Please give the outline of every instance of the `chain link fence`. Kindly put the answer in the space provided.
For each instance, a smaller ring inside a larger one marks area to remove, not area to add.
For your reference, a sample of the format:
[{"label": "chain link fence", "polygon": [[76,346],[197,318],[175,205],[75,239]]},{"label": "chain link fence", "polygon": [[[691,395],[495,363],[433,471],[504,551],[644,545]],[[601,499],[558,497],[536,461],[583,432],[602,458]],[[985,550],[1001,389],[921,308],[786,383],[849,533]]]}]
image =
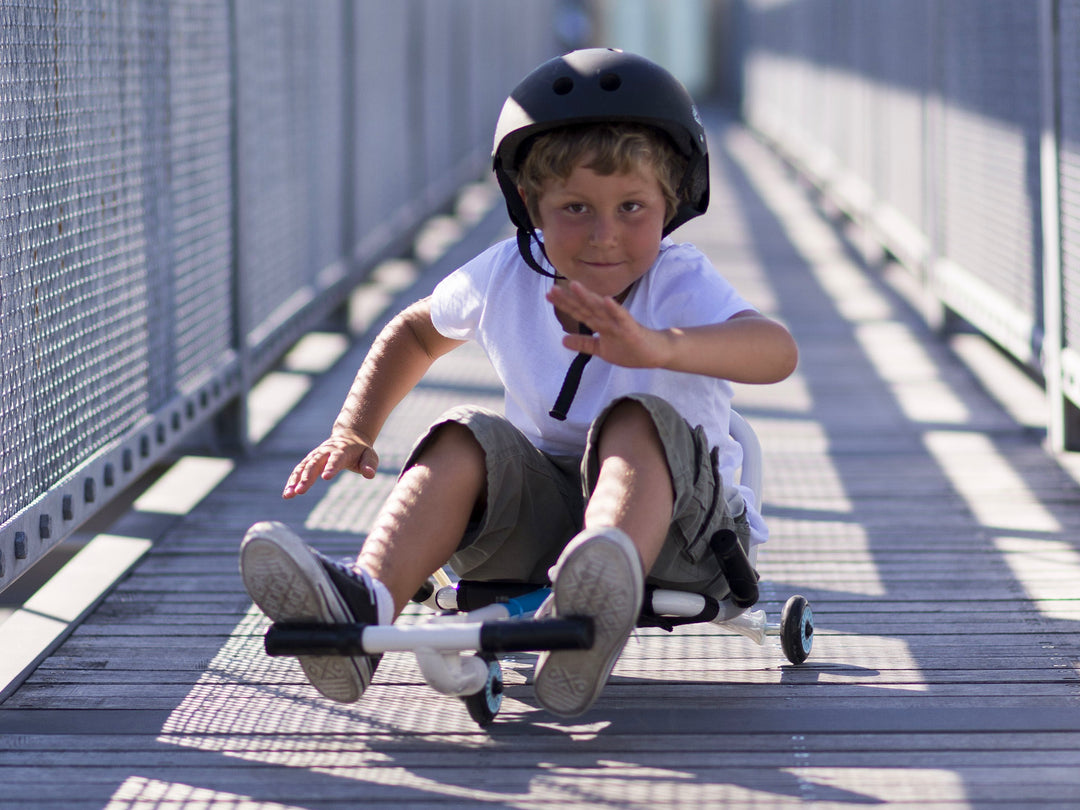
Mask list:
[{"label": "chain link fence", "polygon": [[956,313],[1045,378],[1051,438],[1056,448],[1080,448],[1080,215],[1080,62],[1080,0],[794,0],[743,0],[741,7],[745,118],[849,215],[870,230],[922,282],[932,322]]},{"label": "chain link fence", "polygon": [[[489,161],[491,135],[502,100],[519,77],[552,53],[552,2],[505,3],[498,0],[228,0],[3,0],[0,11],[0,590],[206,421],[236,407],[251,385],[301,333],[337,306],[375,263],[402,250],[410,234],[467,182],[481,177]],[[231,421],[241,441],[241,419]]]}]

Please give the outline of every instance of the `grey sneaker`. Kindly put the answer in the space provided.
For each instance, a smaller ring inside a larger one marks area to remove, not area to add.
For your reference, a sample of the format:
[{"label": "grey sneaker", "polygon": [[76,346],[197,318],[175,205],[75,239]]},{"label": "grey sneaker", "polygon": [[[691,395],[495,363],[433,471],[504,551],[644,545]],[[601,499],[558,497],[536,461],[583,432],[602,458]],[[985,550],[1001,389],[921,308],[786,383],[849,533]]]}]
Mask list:
[{"label": "grey sneaker", "polygon": [[540,704],[553,713],[567,717],[579,715],[588,710],[599,695],[628,637],[636,625],[644,595],[643,577],[639,555],[630,538],[618,528],[608,527],[584,531],[568,544],[552,571],[553,599],[549,607],[556,617],[589,616],[595,621],[595,642],[590,650],[563,650],[540,653],[535,674],[535,693]]},{"label": "grey sneaker", "polygon": [[[375,624],[378,616],[375,599],[362,577],[346,564],[330,560],[308,546],[284,524],[277,522],[260,522],[252,526],[245,535],[240,552],[240,571],[246,590],[261,610],[274,622],[353,623]],[[308,680],[325,697],[344,703],[357,701],[370,683],[379,656],[298,656],[299,661]]]}]

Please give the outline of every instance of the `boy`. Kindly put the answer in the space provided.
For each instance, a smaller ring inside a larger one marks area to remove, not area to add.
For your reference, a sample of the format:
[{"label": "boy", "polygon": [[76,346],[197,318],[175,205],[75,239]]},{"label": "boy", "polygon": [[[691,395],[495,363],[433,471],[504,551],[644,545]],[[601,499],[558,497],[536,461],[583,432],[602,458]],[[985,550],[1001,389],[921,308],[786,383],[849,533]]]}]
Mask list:
[{"label": "boy", "polygon": [[[540,654],[534,686],[540,704],[560,716],[580,715],[594,703],[639,616],[645,582],[725,598],[730,592],[721,557],[745,552],[766,533],[748,492],[731,485],[742,451],[728,435],[731,382],[766,383],[782,380],[794,370],[798,350],[786,329],[752,309],[695,248],[665,239],[671,230],[707,208],[709,167],[701,119],[684,88],[667,72],[643,58],[596,48],[551,60],[529,74],[506,102],[495,134],[495,171],[519,235],[492,247],[442,281],[431,296],[405,309],[380,334],[360,369],[330,436],[295,467],[283,493],[290,499],[347,469],[372,478],[379,462],[373,444],[387,416],[438,357],[471,339],[481,343],[506,388],[505,417],[480,408],[460,406],[443,415],[419,441],[353,565],[328,561],[278,523],[258,523],[249,530],[241,549],[241,575],[253,600],[275,621],[391,623],[432,572],[447,562],[464,579],[552,582],[553,593],[545,613],[592,616],[597,633],[593,649]],[[325,697],[356,701],[371,680],[373,656],[300,658],[308,679]]]}]

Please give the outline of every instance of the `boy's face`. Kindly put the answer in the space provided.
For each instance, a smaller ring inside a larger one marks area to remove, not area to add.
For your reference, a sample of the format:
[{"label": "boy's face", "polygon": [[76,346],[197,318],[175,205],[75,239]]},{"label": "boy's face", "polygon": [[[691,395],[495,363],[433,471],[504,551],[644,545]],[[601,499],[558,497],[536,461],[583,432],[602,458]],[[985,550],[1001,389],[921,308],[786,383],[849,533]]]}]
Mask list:
[{"label": "boy's face", "polygon": [[658,256],[666,212],[666,202],[659,183],[651,166],[643,165],[626,174],[601,175],[579,164],[566,180],[551,178],[543,184],[536,207],[547,256],[557,271],[569,281],[578,281],[596,294],[616,297],[647,272]]}]

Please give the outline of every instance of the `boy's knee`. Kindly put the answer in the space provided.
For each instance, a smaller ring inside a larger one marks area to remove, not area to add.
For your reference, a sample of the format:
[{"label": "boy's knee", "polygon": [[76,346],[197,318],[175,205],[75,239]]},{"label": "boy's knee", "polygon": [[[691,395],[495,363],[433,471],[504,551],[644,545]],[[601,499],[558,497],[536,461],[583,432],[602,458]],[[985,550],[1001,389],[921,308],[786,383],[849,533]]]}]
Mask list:
[{"label": "boy's knee", "polygon": [[459,423],[451,421],[438,425],[432,429],[423,444],[408,461],[402,474],[403,479],[409,470],[418,466],[427,467],[433,474],[453,481],[459,492],[475,498],[474,517],[484,508],[487,500],[487,472],[486,455],[479,441],[469,428]]},{"label": "boy's knee", "polygon": [[613,403],[605,412],[597,426],[597,434],[601,447],[612,440],[627,439],[637,442],[644,441],[661,447],[659,432],[654,418],[648,407],[638,398],[625,397]]},{"label": "boy's knee", "polygon": [[651,415],[643,403],[636,398],[624,397],[614,402],[608,411],[604,422],[605,426],[613,421],[617,424],[626,421],[633,421],[639,424],[642,420],[652,422]]},{"label": "boy's knee", "polygon": [[685,423],[672,406],[661,398],[647,394],[636,394],[616,399],[593,424],[588,440],[581,473],[588,493],[595,485],[605,459],[615,456],[624,457],[640,469],[648,469],[656,464],[662,466],[670,478],[675,474],[670,444],[680,447],[682,438],[678,429],[673,429],[676,425]]},{"label": "boy's knee", "polygon": [[482,468],[485,463],[485,454],[479,441],[469,428],[457,422],[450,421],[439,425],[432,430],[427,442],[420,452],[420,458],[433,453],[445,453],[462,463],[477,462]]}]

